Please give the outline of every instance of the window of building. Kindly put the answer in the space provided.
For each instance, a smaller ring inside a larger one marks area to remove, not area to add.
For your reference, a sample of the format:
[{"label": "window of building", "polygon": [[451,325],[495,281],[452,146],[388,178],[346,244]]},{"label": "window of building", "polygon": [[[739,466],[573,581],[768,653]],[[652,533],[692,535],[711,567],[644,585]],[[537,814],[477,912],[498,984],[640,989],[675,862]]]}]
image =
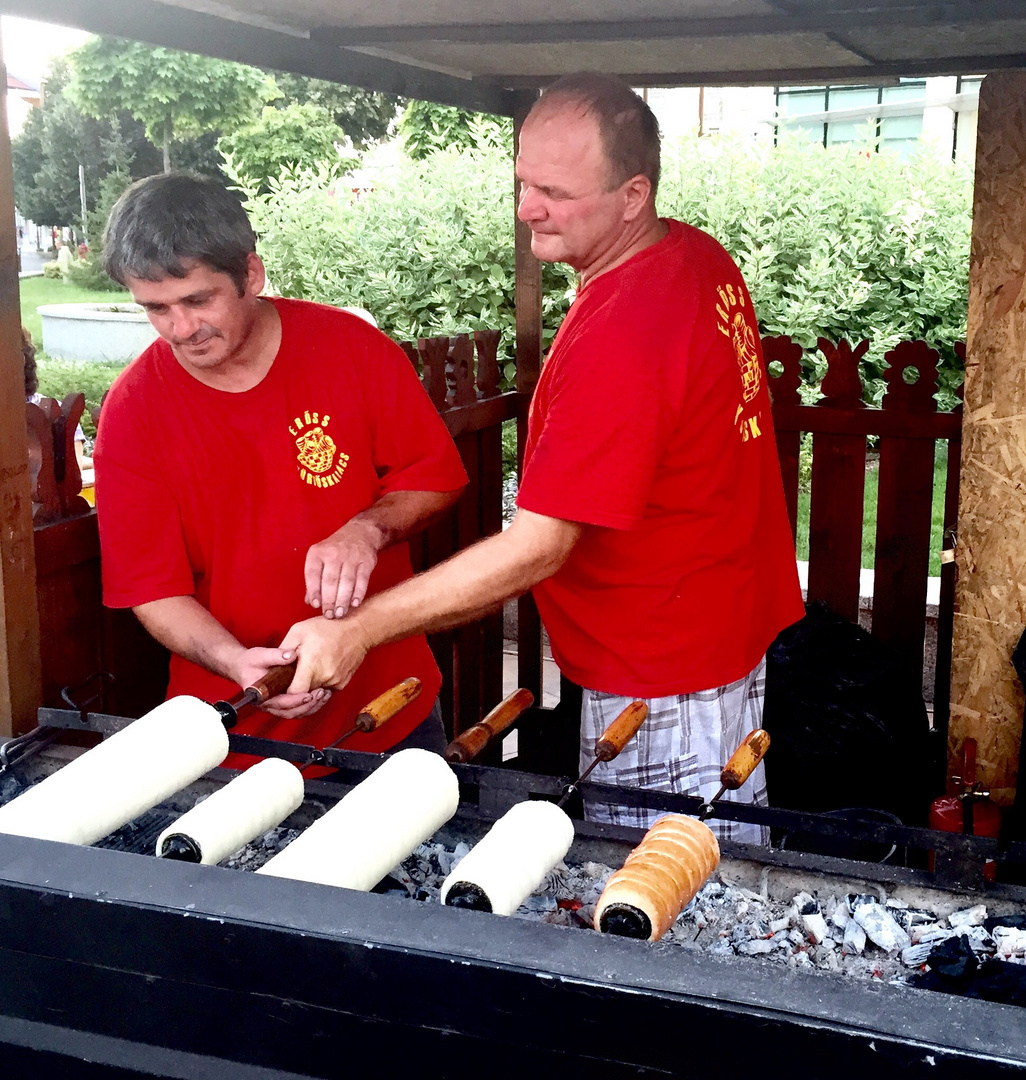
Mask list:
[{"label": "window of building", "polygon": [[895,85],[881,86],[828,86],[812,88],[776,88],[777,130],[806,132],[826,146],[841,145],[864,140],[868,135],[879,148],[889,148],[904,157],[913,151],[922,133],[926,80],[904,79]]}]

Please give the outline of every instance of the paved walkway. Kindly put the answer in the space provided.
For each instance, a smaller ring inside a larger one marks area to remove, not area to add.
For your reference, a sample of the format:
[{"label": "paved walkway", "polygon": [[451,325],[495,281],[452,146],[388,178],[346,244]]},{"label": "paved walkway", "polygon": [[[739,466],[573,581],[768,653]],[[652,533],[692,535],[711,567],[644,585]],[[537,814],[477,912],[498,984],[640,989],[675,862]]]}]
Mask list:
[{"label": "paved walkway", "polygon": [[43,252],[38,252],[30,245],[26,244],[21,251],[21,262],[20,269],[21,273],[38,272],[42,271],[44,263],[51,261],[48,255]]}]

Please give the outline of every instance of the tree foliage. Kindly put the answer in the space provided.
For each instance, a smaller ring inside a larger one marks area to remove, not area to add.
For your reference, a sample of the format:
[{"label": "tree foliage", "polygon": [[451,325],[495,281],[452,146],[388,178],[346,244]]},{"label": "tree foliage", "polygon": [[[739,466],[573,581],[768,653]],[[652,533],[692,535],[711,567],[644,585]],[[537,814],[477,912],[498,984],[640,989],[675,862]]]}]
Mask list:
[{"label": "tree foliage", "polygon": [[[361,198],[354,198],[325,167],[315,171],[285,170],[264,193],[239,177],[271,281],[283,295],[367,308],[385,331],[398,340],[491,328],[502,329],[502,355],[507,379],[513,379],[514,311],[513,201],[512,163],[508,152],[446,150],[419,161],[407,159]],[[548,341],[566,310],[571,271],[563,266],[545,266],[545,320]]]},{"label": "tree foliage", "polygon": [[16,204],[25,216],[41,225],[80,228],[82,224],[79,185],[79,165],[84,169],[88,202],[93,196],[100,180],[111,171],[120,171],[130,175],[146,175],[159,167],[159,155],[145,137],[141,124],[123,111],[100,120],[85,116],[64,93],[70,74],[65,61],[56,60],[47,73],[41,106],[31,111],[22,133],[11,142]]},{"label": "tree foliage", "polygon": [[[864,364],[872,399],[882,393],[883,354],[903,338],[922,337],[941,351],[942,404],[951,405],[962,374],[951,345],[965,334],[972,180],[964,169],[939,161],[929,149],[903,163],[891,155],[797,143],[765,148],[697,138],[664,148],[660,211],[711,231],[737,259],[751,290],[763,333],[789,334],[811,349],[818,336],[871,340]],[[512,163],[508,151],[487,147],[461,153],[451,148],[415,161],[409,157],[359,201],[342,195],[328,170],[287,170],[263,193],[248,185],[249,206],[272,281],[286,295],[368,308],[387,332],[402,339],[492,326],[503,331],[504,359],[511,361],[514,336]],[[567,266],[544,266],[544,329],[548,343],[566,310],[573,277]],[[823,360],[810,352],[804,375],[812,387],[823,375]]]},{"label": "tree foliage", "polygon": [[451,149],[455,150],[489,148],[504,151],[512,144],[512,120],[413,99],[407,104],[398,127],[407,154],[414,160],[420,160],[439,150]]},{"label": "tree foliage", "polygon": [[73,78],[67,90],[83,111],[96,117],[105,117],[125,108],[145,126],[148,139],[163,149],[165,171],[170,168],[172,142],[191,139],[210,131],[230,132],[253,116],[273,89],[268,76],[251,67],[116,38],[94,37],[72,53]]},{"label": "tree foliage", "polygon": [[262,190],[267,190],[270,178],[276,177],[283,168],[312,168],[321,163],[331,163],[335,172],[354,167],[358,160],[356,153],[336,145],[342,133],[329,112],[319,104],[294,102],[283,108],[265,106],[260,116],[218,142],[218,149],[230,162],[235,171],[257,185]]},{"label": "tree foliage", "polygon": [[395,121],[402,100],[389,95],[294,74],[274,72],[274,82],[280,95],[273,103],[277,108],[284,108],[293,103],[309,103],[327,110],[335,123],[356,148],[363,149],[379,141],[387,135]]},{"label": "tree foliage", "polygon": [[[662,213],[686,220],[712,233],[735,257],[748,284],[763,334],[789,334],[811,350],[818,336],[872,342],[862,367],[872,401],[883,396],[884,353],[903,339],[922,338],[941,352],[941,402],[950,407],[963,374],[952,347],[966,332],[972,179],[968,168],[943,161],[927,144],[905,162],[892,153],[875,153],[866,145],[825,147],[797,136],[773,147],[695,137],[664,148],[659,203]],[[805,363],[808,383],[817,385],[826,366],[823,358],[810,352]]]}]

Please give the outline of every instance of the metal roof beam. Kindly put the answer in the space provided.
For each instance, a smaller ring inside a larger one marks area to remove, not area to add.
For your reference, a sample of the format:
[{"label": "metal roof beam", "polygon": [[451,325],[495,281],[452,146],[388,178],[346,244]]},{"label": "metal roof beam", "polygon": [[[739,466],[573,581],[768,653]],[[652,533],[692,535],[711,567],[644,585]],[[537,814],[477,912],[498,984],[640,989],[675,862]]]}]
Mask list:
[{"label": "metal roof beam", "polygon": [[[872,82],[891,77],[982,74],[998,70],[1026,68],[1026,52],[993,56],[972,55],[918,60],[889,61],[863,65],[825,66],[795,69],[725,70],[657,72],[617,72],[632,87],[745,86],[788,86],[833,84],[855,80]],[[493,81],[509,87],[542,87],[560,77],[564,72],[553,72],[543,75],[531,76],[499,74],[490,77]]]},{"label": "metal roof beam", "polygon": [[981,24],[987,20],[1026,19],[1024,0],[981,0],[957,3],[895,3],[867,9],[849,4],[825,10],[819,7],[787,14],[645,20],[515,23],[420,24],[347,27],[325,26],[311,30],[311,38],[338,47],[380,45],[414,41],[437,41],[486,44],[537,44],[571,42],[743,37],[808,33],[842,33],[871,28],[916,28]]},{"label": "metal roof beam", "polygon": [[464,79],[424,68],[345,51],[323,41],[312,40],[304,34],[281,32],[148,0],[31,0],[0,0],[0,11],[7,14],[178,49],[227,60],[324,79],[411,98],[423,99],[501,115],[514,115],[516,97],[495,85]]}]

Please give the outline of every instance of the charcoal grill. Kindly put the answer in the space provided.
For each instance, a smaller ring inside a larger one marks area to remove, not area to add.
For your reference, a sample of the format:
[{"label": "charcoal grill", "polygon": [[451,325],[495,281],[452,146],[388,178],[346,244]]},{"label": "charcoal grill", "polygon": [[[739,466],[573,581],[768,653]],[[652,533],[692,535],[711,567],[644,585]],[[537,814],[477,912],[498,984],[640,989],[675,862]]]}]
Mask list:
[{"label": "charcoal grill", "polygon": [[[746,1050],[746,1068],[841,1078],[881,1075],[987,1077],[1026,1071],[1026,1010],[899,986],[859,983],[842,977],[718,959],[665,944],[654,945],[384,895],[366,894],[96,847],[86,848],[0,835],[0,1063],[8,1075],[212,1077],[237,1078],[364,1076],[465,1076],[710,1077]],[[724,873],[756,890],[930,891],[938,880],[926,871],[724,844]],[[524,798],[558,795],[560,780],[503,769],[458,765],[462,808],[440,838],[474,840],[509,806]],[[895,827],[874,830],[901,845],[930,844],[940,852],[948,896],[972,903],[965,879],[982,880],[983,858],[1019,859],[1018,849],[998,850],[997,842]],[[570,858],[618,864],[641,836],[638,830],[581,822]],[[310,781],[307,802],[287,824],[301,825],[347,789],[344,784]],[[858,831],[857,825],[776,811],[768,823],[804,831]],[[110,730],[126,722],[118,718],[43,711],[44,724]],[[374,756],[332,751],[328,760],[354,782],[378,763]],[[986,903],[1026,905],[1026,891],[1012,884],[986,886]],[[23,768],[51,769],[63,751],[47,750]],[[697,809],[698,800],[666,796],[667,809]],[[217,769],[184,798],[233,775]],[[281,756],[306,755],[306,748],[274,745]],[[232,748],[259,752],[253,741],[240,736]],[[753,810],[730,807],[726,812],[747,817]]]}]

